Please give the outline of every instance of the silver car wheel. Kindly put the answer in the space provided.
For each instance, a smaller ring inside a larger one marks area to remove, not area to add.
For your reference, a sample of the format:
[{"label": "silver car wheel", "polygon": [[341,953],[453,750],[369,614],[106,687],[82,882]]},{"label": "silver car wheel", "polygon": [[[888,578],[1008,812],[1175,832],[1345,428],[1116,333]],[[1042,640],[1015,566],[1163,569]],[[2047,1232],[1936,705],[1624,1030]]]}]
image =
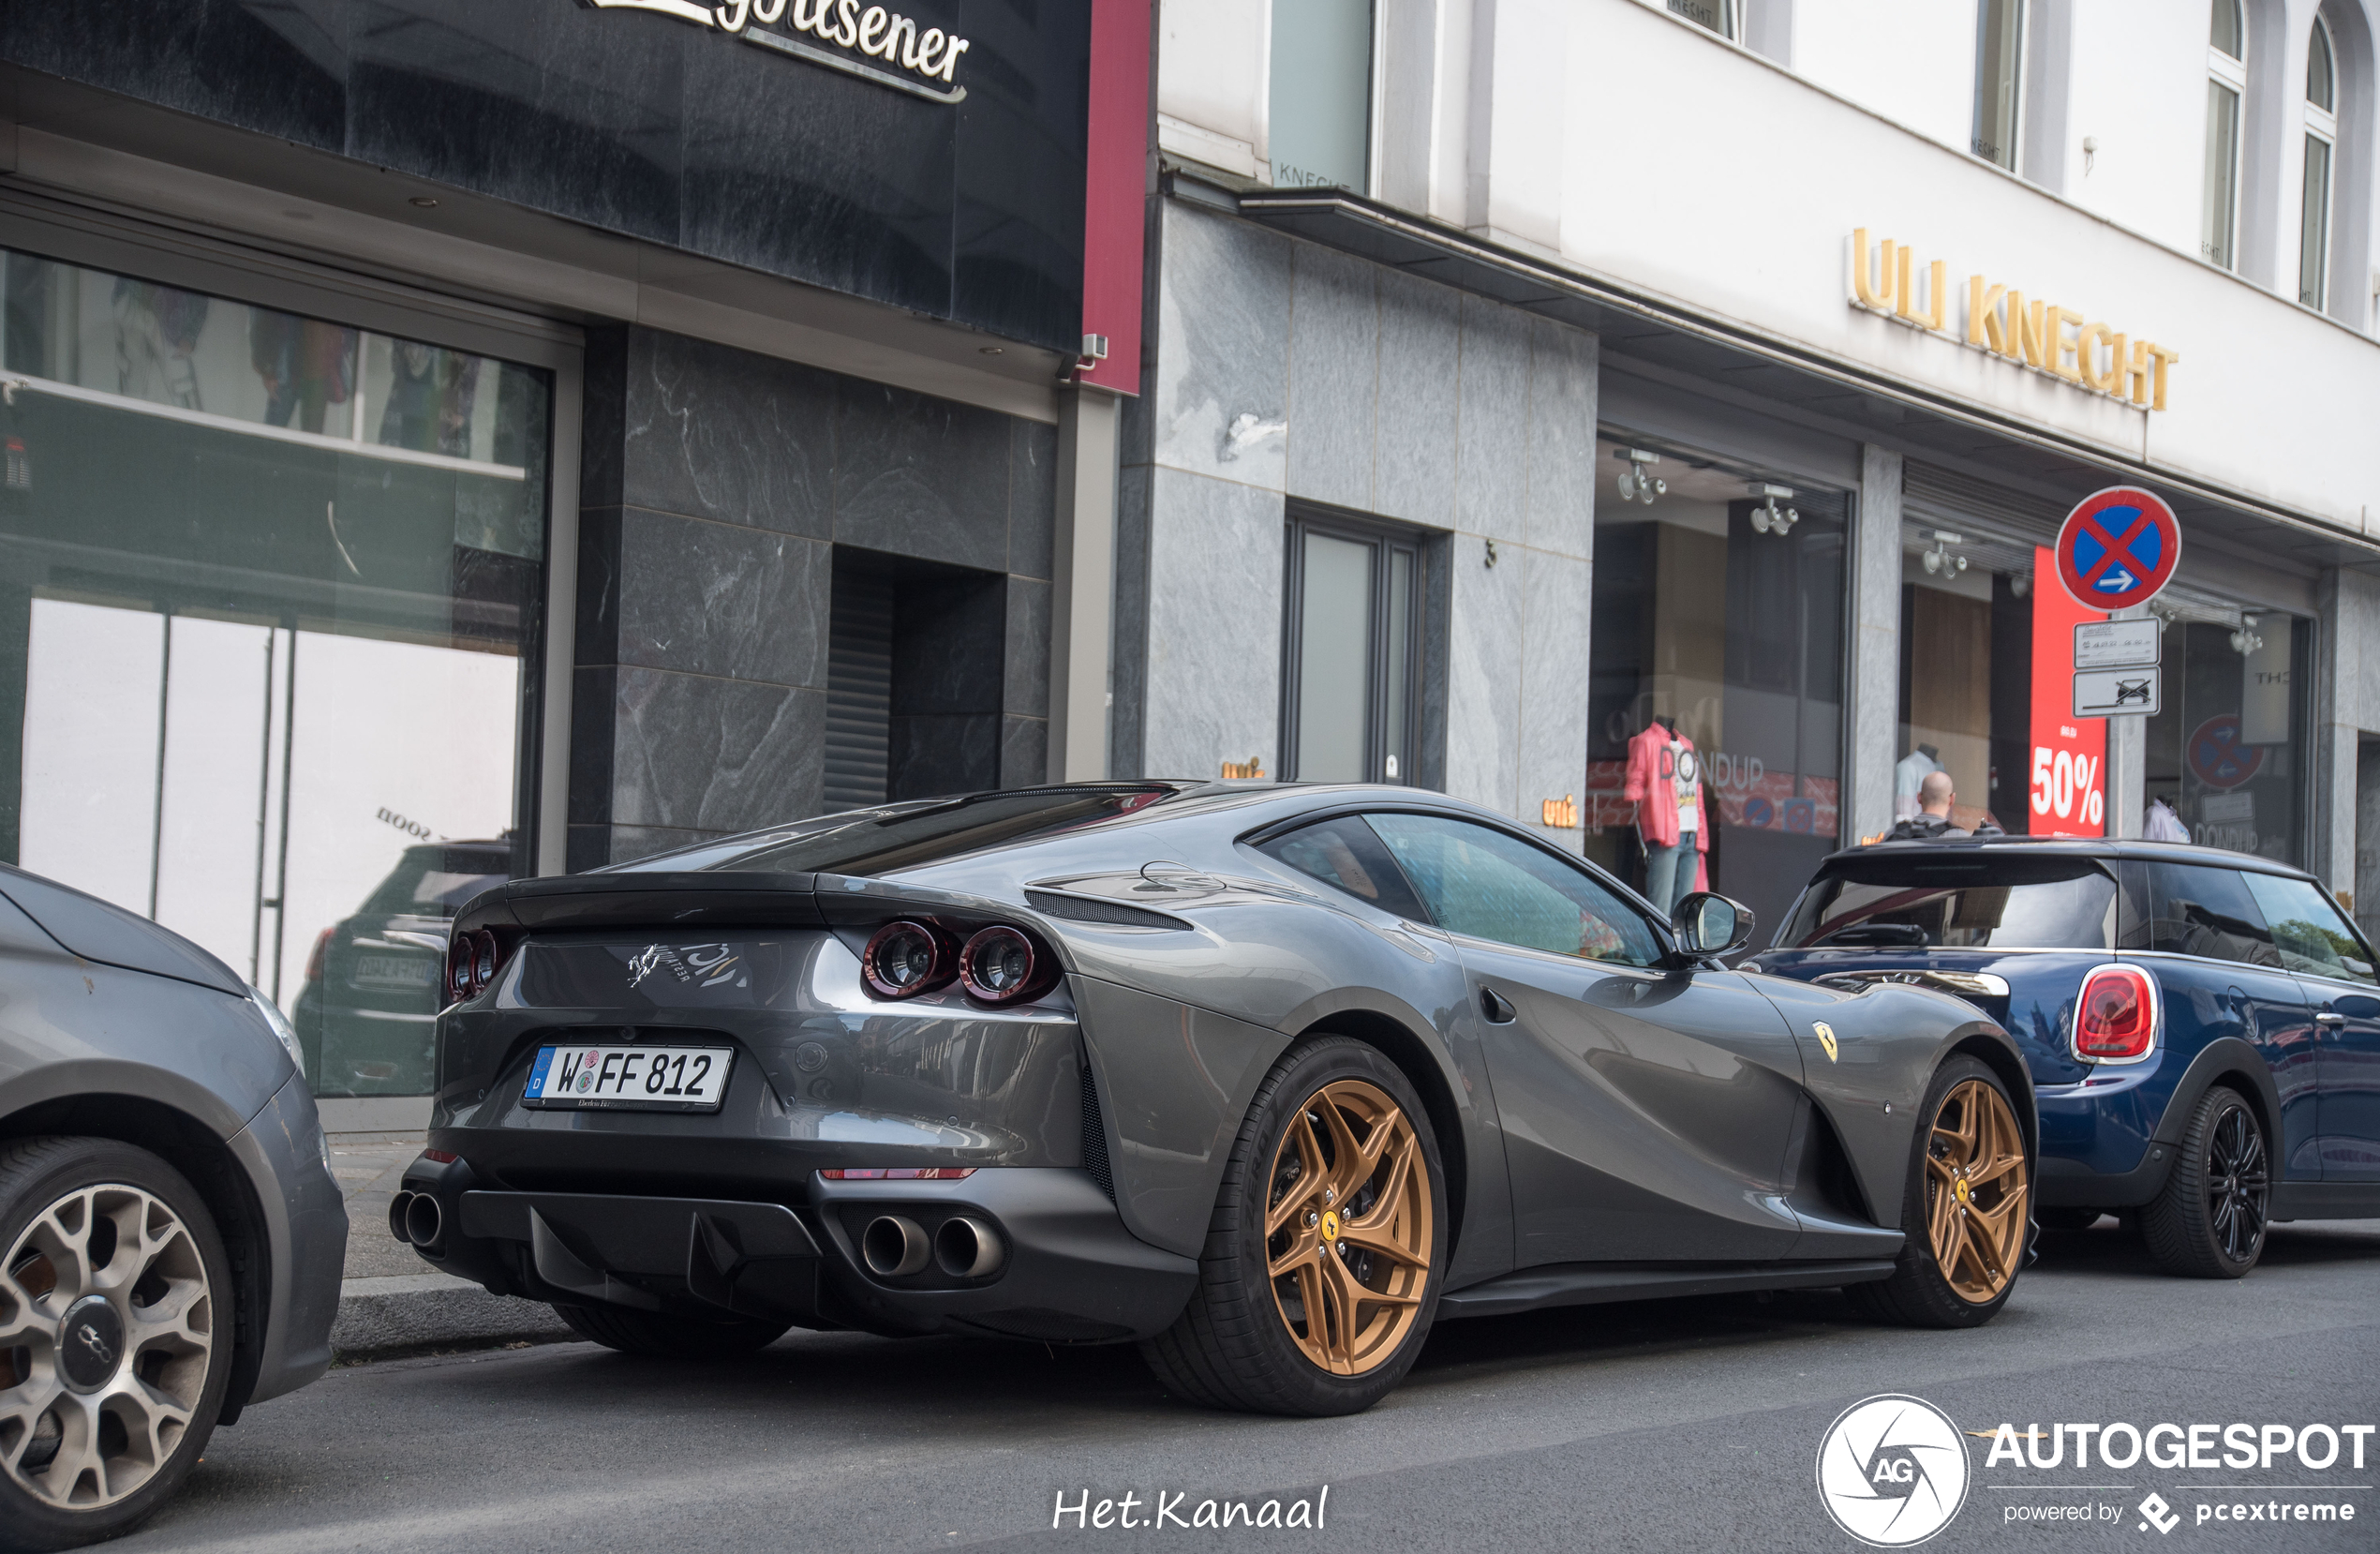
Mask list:
[{"label": "silver car wheel", "polygon": [[105,1183],[66,1192],[35,1218],[0,1262],[0,1466],[14,1484],[45,1504],[74,1513],[111,1507],[141,1490],[170,1460],[198,1411],[215,1344],[216,1300],[200,1246],[171,1204],[144,1188]]}]

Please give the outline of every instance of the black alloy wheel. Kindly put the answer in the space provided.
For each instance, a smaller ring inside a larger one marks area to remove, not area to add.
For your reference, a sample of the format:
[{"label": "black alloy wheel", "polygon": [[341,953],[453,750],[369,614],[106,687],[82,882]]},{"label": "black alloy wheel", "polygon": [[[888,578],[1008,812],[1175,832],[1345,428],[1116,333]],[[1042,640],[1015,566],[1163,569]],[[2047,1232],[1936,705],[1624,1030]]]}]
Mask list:
[{"label": "black alloy wheel", "polygon": [[2167,1273],[2193,1278],[2239,1278],[2251,1270],[2261,1256],[2268,1221],[2270,1188],[2269,1156],[2262,1125],[2247,1099],[2232,1089],[2217,1086],[2200,1100],[2179,1143],[2179,1155],[2162,1192],[2140,1211],[2142,1229],[2151,1256]]}]

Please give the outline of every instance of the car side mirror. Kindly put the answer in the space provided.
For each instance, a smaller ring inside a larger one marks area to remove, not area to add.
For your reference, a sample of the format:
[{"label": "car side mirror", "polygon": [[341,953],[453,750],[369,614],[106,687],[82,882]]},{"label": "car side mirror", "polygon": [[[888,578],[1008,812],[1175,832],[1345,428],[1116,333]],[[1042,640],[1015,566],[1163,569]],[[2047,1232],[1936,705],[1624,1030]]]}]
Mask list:
[{"label": "car side mirror", "polygon": [[1755,915],[1749,906],[1713,892],[1693,892],[1679,902],[1673,920],[1683,950],[1693,956],[1719,956],[1738,950],[1749,944],[1755,926]]}]

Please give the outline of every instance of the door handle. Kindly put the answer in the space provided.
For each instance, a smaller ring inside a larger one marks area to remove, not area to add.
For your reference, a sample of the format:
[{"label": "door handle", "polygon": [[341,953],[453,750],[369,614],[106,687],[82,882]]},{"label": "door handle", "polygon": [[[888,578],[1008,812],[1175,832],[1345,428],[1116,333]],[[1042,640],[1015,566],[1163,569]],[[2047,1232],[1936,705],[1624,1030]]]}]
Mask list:
[{"label": "door handle", "polygon": [[2333,1027],[2343,1026],[2346,1023],[2346,1016],[2339,1012],[2328,1010],[2322,1010],[2315,1013],[2314,1020],[2317,1024]]},{"label": "door handle", "polygon": [[1480,1002],[1483,1017],[1490,1023],[1498,1024],[1509,1024],[1517,1018],[1517,1010],[1492,989],[1482,985],[1480,991]]}]

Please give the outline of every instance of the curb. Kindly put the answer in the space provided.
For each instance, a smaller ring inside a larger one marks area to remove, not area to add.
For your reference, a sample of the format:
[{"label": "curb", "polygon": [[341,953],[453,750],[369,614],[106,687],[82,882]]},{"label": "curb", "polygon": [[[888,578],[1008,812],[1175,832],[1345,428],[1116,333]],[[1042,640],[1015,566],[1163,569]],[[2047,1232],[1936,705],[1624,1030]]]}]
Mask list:
[{"label": "curb", "polygon": [[416,1275],[346,1278],[330,1340],[335,1362],[446,1348],[486,1347],[512,1341],[558,1341],[576,1337],[547,1305],[491,1293],[476,1283],[442,1273],[429,1272]]}]

